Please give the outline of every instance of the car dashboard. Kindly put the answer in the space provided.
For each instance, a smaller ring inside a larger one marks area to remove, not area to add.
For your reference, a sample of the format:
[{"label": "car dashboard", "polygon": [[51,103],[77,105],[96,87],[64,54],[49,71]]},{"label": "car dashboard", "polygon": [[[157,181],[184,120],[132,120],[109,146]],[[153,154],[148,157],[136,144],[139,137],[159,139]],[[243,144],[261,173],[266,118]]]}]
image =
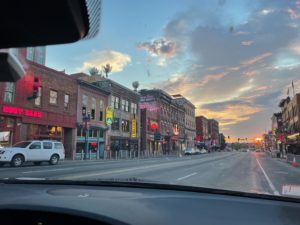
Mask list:
[{"label": "car dashboard", "polygon": [[43,184],[32,184],[24,183],[20,184],[2,183],[0,186],[0,212],[1,224],[33,224],[37,225],[54,224],[130,224],[134,225],[147,224],[151,225],[164,224],[180,225],[185,224],[210,224],[237,225],[270,224],[274,225],[278,224],[299,224],[300,204],[296,202],[285,201],[278,196],[276,200],[261,198],[249,197],[218,193],[215,194],[202,192],[153,188],[127,187],[125,185],[118,187],[114,185],[96,186],[83,185]]}]

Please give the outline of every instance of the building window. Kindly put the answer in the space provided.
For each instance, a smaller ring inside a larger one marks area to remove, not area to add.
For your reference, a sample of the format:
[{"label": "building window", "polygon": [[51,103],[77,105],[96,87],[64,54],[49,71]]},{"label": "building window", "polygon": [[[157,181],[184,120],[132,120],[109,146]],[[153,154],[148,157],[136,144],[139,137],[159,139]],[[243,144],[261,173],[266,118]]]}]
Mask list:
[{"label": "building window", "polygon": [[82,95],[82,116],[85,116],[87,113],[87,96],[86,95]]},{"label": "building window", "polygon": [[125,111],[125,100],[123,98],[121,101],[121,110]]},{"label": "building window", "polygon": [[50,104],[57,104],[57,102],[58,92],[53,90],[50,90],[50,102],[49,100]]},{"label": "building window", "polygon": [[35,50],[35,62],[42,65],[46,64],[44,62],[44,47],[36,47]]},{"label": "building window", "polygon": [[102,109],[104,108],[104,104],[103,100],[100,100],[99,103],[99,108]]},{"label": "building window", "polygon": [[34,48],[32,47],[28,47],[26,53],[26,59],[32,61],[33,61],[34,57]]},{"label": "building window", "polygon": [[42,91],[42,87],[40,87],[38,91],[40,92],[38,92],[38,96],[39,97],[35,98],[35,104],[36,106],[40,106],[41,105]]},{"label": "building window", "polygon": [[99,114],[99,121],[103,121],[103,111],[100,111]]},{"label": "building window", "polygon": [[120,101],[119,97],[113,96],[111,98],[111,107],[116,108],[114,109],[119,109],[120,107],[119,103],[120,105]]},{"label": "building window", "polygon": [[64,99],[64,109],[67,110],[69,109],[70,97],[70,95],[69,94],[65,94]]},{"label": "building window", "polygon": [[15,84],[12,82],[6,82],[4,96],[4,102],[9,103],[13,103],[14,95]]},{"label": "building window", "polygon": [[92,97],[91,104],[91,119],[94,120],[95,120],[95,109],[96,101],[94,97]]},{"label": "building window", "polygon": [[137,104],[133,103],[131,103],[131,109],[130,109],[132,114],[137,114]]},{"label": "building window", "polygon": [[119,130],[119,118],[114,118],[114,120],[111,127],[112,130]]},{"label": "building window", "polygon": [[129,121],[127,120],[122,120],[121,128],[123,132],[129,132]]},{"label": "building window", "polygon": [[127,101],[125,101],[125,111],[128,112],[129,112],[129,102]]}]

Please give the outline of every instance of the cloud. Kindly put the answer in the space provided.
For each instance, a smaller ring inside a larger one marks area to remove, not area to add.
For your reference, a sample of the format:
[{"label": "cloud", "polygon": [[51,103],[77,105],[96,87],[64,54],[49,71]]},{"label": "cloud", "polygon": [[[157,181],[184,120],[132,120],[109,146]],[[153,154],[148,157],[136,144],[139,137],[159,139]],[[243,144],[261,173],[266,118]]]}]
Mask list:
[{"label": "cloud", "polygon": [[177,52],[177,47],[175,42],[173,41],[169,41],[162,38],[163,39],[158,39],[151,42],[144,42],[137,44],[137,48],[142,50],[146,50],[151,56],[161,56],[167,58],[171,58],[175,56]]},{"label": "cloud", "polygon": [[218,120],[220,124],[220,126],[225,126],[237,124],[241,122],[249,120],[253,115],[261,111],[261,108],[240,102],[228,101],[230,102],[217,103],[202,105],[200,107],[197,111],[197,115],[203,115],[209,118],[214,118]]},{"label": "cloud", "polygon": [[249,46],[253,44],[253,41],[242,41],[241,44],[245,46]]},{"label": "cloud", "polygon": [[289,14],[291,19],[294,20],[299,19],[300,17],[300,13],[295,10],[291,8],[288,8],[287,11]]},{"label": "cloud", "polygon": [[95,51],[95,50],[91,52],[87,58],[83,63],[83,65],[80,69],[81,71],[84,70],[84,71],[90,69],[88,68],[95,67],[101,69],[103,65],[110,64],[112,67],[112,72],[121,72],[127,64],[131,62],[131,57],[128,55],[120,52],[114,51]]},{"label": "cloud", "polygon": [[263,53],[265,54],[258,55],[248,60],[242,62],[243,65],[251,65],[255,64],[260,61],[272,55],[272,53],[270,52],[266,52],[268,53]]}]

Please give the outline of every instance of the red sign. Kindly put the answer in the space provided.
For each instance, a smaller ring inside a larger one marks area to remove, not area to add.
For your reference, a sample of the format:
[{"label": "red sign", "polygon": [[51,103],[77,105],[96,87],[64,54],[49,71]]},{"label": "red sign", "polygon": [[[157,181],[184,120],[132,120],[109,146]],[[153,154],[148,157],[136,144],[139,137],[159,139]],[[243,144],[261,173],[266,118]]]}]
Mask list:
[{"label": "red sign", "polygon": [[199,141],[200,143],[200,135],[197,135],[196,137],[196,141]]},{"label": "red sign", "polygon": [[41,118],[42,116],[42,112],[33,110],[25,109],[17,107],[9,106],[3,106],[2,108],[2,112],[5,113],[16,115],[20,115],[21,116],[23,115],[27,117]]},{"label": "red sign", "polygon": [[277,138],[277,140],[282,141],[283,141],[283,137],[282,133],[278,133]]}]

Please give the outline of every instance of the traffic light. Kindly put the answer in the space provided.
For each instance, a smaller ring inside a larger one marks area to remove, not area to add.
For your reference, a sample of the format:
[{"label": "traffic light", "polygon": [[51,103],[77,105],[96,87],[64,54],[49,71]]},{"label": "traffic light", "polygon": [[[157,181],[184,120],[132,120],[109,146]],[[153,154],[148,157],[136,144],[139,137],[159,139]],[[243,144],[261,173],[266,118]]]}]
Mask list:
[{"label": "traffic light", "polygon": [[40,76],[36,76],[34,77],[33,88],[33,93],[32,98],[34,99],[39,97],[40,85]]}]

